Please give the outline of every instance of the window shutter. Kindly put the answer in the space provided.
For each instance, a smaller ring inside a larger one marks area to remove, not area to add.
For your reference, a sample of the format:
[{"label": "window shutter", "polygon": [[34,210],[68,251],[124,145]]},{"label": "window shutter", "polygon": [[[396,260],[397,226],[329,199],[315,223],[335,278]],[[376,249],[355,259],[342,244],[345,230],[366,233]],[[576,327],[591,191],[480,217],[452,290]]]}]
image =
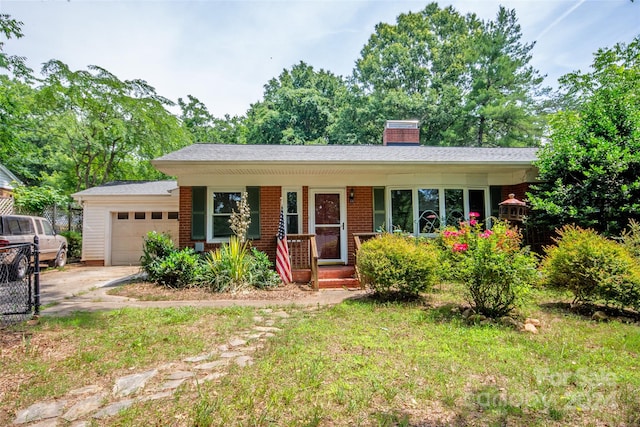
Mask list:
[{"label": "window shutter", "polygon": [[206,240],[206,187],[192,187],[192,204],[191,227],[191,240]]},{"label": "window shutter", "polygon": [[250,210],[250,216],[251,222],[249,226],[247,238],[252,239],[260,239],[260,187],[247,187],[246,189],[248,197],[248,202]]}]

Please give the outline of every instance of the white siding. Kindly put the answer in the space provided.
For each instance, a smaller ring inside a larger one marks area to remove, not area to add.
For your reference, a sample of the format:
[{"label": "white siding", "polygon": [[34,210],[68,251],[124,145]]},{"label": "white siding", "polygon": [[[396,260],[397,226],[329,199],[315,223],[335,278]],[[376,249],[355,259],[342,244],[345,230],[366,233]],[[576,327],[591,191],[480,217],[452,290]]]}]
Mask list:
[{"label": "white siding", "polygon": [[111,250],[112,214],[119,212],[130,212],[132,216],[134,212],[179,212],[179,191],[174,191],[170,195],[154,196],[84,196],[82,200],[84,212],[82,262],[104,262],[104,265],[111,265]]}]

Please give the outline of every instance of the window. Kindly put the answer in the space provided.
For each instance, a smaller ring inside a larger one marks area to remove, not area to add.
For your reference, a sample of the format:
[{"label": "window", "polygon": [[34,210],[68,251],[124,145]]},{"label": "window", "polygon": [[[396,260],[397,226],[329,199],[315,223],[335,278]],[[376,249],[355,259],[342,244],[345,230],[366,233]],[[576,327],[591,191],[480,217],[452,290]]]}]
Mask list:
[{"label": "window", "polygon": [[285,214],[286,230],[287,234],[300,234],[302,224],[301,217],[301,191],[298,189],[283,189],[283,201],[285,204]]},{"label": "window", "polygon": [[[389,231],[400,230],[415,234],[432,234],[447,225],[457,226],[460,222],[469,219],[469,212],[475,212],[479,214],[478,220],[490,228],[489,220],[486,216],[487,196],[489,192],[485,189],[448,188],[401,188],[401,189],[388,189],[389,201],[387,205],[389,209],[388,217],[391,225]],[[374,223],[377,225],[381,211],[378,205],[379,195],[374,188]]]},{"label": "window", "polygon": [[[248,239],[260,239],[260,187],[246,187],[246,189],[235,188],[231,189],[223,189],[208,187],[192,187],[191,232],[191,239],[195,241],[200,240],[206,240],[212,242],[220,242],[225,241],[233,234],[230,227],[229,220],[233,211],[237,209],[237,204],[241,199],[242,192],[247,191],[247,200],[250,210],[250,223],[247,235]],[[170,213],[169,219],[178,219],[178,212]]]},{"label": "window", "polygon": [[409,232],[414,232],[413,219],[413,203],[412,190],[391,190],[391,227],[388,231],[392,232],[397,230]]},{"label": "window", "polygon": [[120,220],[128,220],[129,218],[129,213],[127,212],[118,212],[117,215],[117,219]]},{"label": "window", "polygon": [[179,215],[178,212],[175,212],[171,211],[173,212],[168,212],[168,217],[166,217],[170,220],[177,220],[179,219]]},{"label": "window", "polygon": [[444,224],[452,226],[458,226],[461,221],[464,221],[465,217],[464,212],[464,189],[444,189],[445,205],[445,215],[443,219]]},{"label": "window", "polygon": [[211,227],[211,234],[210,235],[212,239],[227,238],[233,234],[231,230],[229,222],[231,215],[234,210],[237,211],[237,205],[241,198],[241,192],[239,191],[228,192],[214,191],[212,194]]},{"label": "window", "polygon": [[162,212],[151,212],[151,219],[154,220],[162,220],[163,214],[162,216]]},{"label": "window", "polygon": [[440,229],[440,208],[439,189],[417,189],[418,199],[418,233],[429,234],[434,233]]},{"label": "window", "polygon": [[386,230],[386,224],[385,217],[386,219],[385,198],[385,190],[383,187],[373,188],[373,216],[374,214],[373,223],[373,230],[376,231]]},{"label": "window", "polygon": [[56,235],[55,234],[55,232],[51,224],[46,220],[42,220],[42,225],[44,229],[44,234],[50,236]]},{"label": "window", "polygon": [[134,218],[137,220],[144,220],[146,217],[146,213],[144,212],[135,212],[134,214]]}]

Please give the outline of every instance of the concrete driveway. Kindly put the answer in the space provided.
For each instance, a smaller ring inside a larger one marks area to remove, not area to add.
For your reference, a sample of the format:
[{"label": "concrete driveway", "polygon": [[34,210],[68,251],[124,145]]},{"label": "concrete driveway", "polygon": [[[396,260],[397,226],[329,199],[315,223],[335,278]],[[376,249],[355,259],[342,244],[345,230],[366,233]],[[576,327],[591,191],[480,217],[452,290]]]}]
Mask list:
[{"label": "concrete driveway", "polygon": [[260,307],[297,304],[305,306],[330,305],[340,303],[346,299],[362,297],[367,291],[357,290],[333,289],[316,292],[310,292],[308,297],[296,300],[224,300],[186,301],[141,301],[127,297],[115,296],[106,294],[109,288],[136,277],[142,274],[139,266],[90,267],[70,264],[62,270],[51,270],[41,273],[40,282],[40,295],[41,305],[46,308],[41,308],[41,315],[67,315],[76,311],[88,311],[113,310],[125,307],[135,307],[139,308],[192,306],[205,307],[225,307],[237,305]]},{"label": "concrete driveway", "polygon": [[52,269],[41,273],[40,278],[41,304],[44,305],[62,301],[102,287],[115,284],[135,277],[141,274],[140,266],[90,267],[72,264],[61,270]]}]

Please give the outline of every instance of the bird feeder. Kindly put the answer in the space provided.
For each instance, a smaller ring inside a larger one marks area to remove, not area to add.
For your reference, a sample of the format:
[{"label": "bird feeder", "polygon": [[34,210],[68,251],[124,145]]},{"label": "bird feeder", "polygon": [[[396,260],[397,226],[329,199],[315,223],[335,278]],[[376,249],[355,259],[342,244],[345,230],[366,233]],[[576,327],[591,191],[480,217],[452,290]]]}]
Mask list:
[{"label": "bird feeder", "polygon": [[524,221],[526,215],[528,210],[526,203],[515,198],[515,194],[511,193],[513,194],[509,194],[508,199],[500,203],[499,204],[499,215],[500,219],[504,219],[510,221],[520,222]]}]

